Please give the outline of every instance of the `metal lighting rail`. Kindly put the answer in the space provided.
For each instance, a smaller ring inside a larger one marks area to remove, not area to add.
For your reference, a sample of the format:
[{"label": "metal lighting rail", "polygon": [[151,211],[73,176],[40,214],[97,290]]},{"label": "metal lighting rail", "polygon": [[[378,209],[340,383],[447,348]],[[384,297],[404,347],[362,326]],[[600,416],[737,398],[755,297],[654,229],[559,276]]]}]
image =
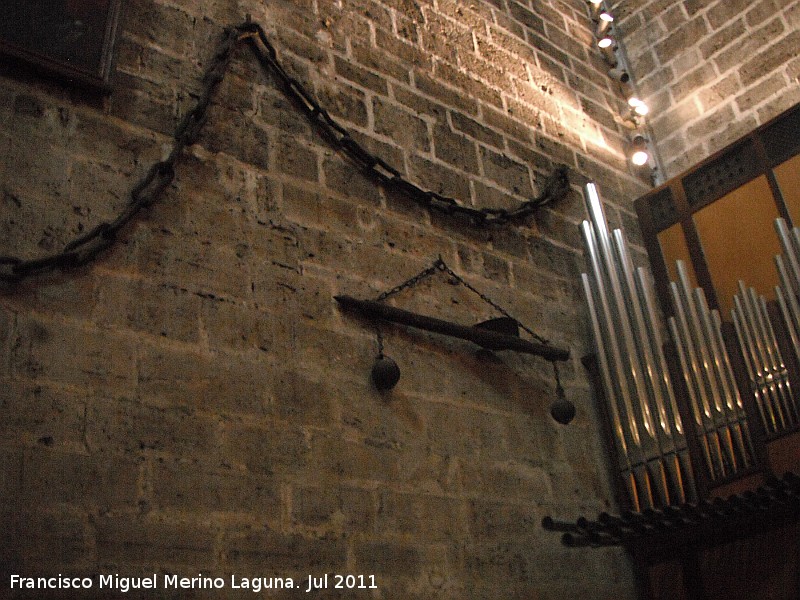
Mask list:
[{"label": "metal lighting rail", "polygon": [[697,495],[682,421],[678,412],[674,391],[667,370],[655,307],[652,284],[645,269],[635,269],[623,232],[619,229],[609,232],[601,201],[596,186],[590,182],[585,188],[585,200],[590,219],[581,225],[590,274],[582,273],[583,287],[588,306],[600,373],[618,453],[618,468],[626,483],[631,503],[636,510],[682,503],[696,499]]}]

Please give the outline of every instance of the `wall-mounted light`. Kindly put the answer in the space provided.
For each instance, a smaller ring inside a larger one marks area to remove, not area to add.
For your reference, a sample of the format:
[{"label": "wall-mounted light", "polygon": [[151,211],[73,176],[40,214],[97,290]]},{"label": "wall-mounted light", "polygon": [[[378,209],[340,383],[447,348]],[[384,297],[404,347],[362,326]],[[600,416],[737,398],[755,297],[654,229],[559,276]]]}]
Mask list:
[{"label": "wall-mounted light", "polygon": [[600,12],[604,12],[602,8],[602,4],[603,0],[588,0],[589,5],[590,15],[593,20],[598,20]]},{"label": "wall-mounted light", "polygon": [[[610,27],[611,23],[614,19],[607,13],[601,13],[595,29],[595,36],[599,39],[605,37]],[[604,19],[602,15],[606,15],[608,18]]]},{"label": "wall-mounted light", "polygon": [[610,67],[615,68],[618,66],[619,62],[616,53],[616,48],[613,44],[610,46],[605,48],[601,48],[600,51],[603,58]]},{"label": "wall-mounted light", "polygon": [[647,141],[645,137],[641,135],[637,135],[632,139],[631,146],[631,153],[630,158],[632,163],[637,166],[643,166],[649,162],[650,156],[647,145]]},{"label": "wall-mounted light", "polygon": [[621,83],[626,83],[630,80],[630,76],[626,70],[617,68],[609,69],[608,73],[609,77]]},{"label": "wall-mounted light", "polygon": [[606,35],[598,39],[597,46],[602,49],[611,48],[614,44],[613,38],[608,35]]},{"label": "wall-mounted light", "polygon": [[635,93],[628,96],[627,101],[628,105],[632,108],[635,113],[640,116],[644,116],[649,113],[649,109],[645,102],[638,97]]},{"label": "wall-mounted light", "polygon": [[618,91],[627,102],[629,108],[620,111],[614,115],[614,121],[629,131],[631,136],[631,151],[629,156],[632,163],[639,167],[650,164],[653,160],[651,176],[656,183],[659,159],[657,153],[651,154],[648,141],[640,132],[647,130],[645,117],[649,112],[649,108],[641,98],[636,95],[636,86],[630,75],[628,57],[623,43],[616,40],[616,27],[612,28],[615,18],[607,8],[608,3],[603,0],[586,0],[589,9],[590,17],[594,24],[594,36],[601,55],[608,66],[608,76],[618,84]]}]

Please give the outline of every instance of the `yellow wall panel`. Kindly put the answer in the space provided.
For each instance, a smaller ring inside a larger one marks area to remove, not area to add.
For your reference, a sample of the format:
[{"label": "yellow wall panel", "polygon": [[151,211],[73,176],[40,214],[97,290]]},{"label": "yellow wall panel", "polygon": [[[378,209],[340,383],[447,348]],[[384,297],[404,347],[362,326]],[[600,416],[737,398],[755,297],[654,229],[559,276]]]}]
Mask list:
[{"label": "yellow wall panel", "polygon": [[703,251],[725,320],[730,320],[730,313],[739,278],[770,299],[774,299],[773,287],[779,282],[773,257],[781,252],[780,244],[774,229],[774,220],[779,216],[766,176],[761,176],[740,187],[694,214],[694,220],[700,238]]},{"label": "yellow wall panel", "polygon": [[775,168],[774,173],[794,226],[800,226],[800,155],[797,155]]},{"label": "yellow wall panel", "polygon": [[663,257],[667,267],[670,281],[678,282],[676,261],[681,260],[685,263],[691,284],[695,287],[699,285],[695,275],[688,247],[682,227],[679,222],[658,233],[658,239]]}]

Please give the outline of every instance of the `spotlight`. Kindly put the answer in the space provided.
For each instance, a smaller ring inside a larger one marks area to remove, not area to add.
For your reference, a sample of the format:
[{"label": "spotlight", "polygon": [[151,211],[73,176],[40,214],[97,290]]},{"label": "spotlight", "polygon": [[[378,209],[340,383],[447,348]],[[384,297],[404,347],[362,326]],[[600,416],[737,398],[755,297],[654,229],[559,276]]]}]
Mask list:
[{"label": "spotlight", "polygon": [[630,79],[628,72],[622,69],[615,68],[608,70],[608,75],[613,79],[621,83],[627,83]]},{"label": "spotlight", "polygon": [[597,44],[599,48],[603,49],[610,48],[614,45],[614,39],[607,35],[599,39]]},{"label": "spotlight", "polygon": [[642,166],[648,163],[650,157],[647,146],[647,141],[642,135],[637,135],[632,140],[632,147],[631,162],[637,166]]},{"label": "spotlight", "polygon": [[633,109],[636,114],[640,116],[646,116],[649,112],[649,107],[641,100]]},{"label": "spotlight", "polygon": [[616,68],[618,64],[618,60],[615,52],[616,48],[612,45],[605,48],[601,48],[601,53],[604,59],[608,65],[612,68]]},{"label": "spotlight", "polygon": [[608,36],[606,34],[610,27],[612,21],[604,20],[600,19],[595,29],[595,38],[601,39]]},{"label": "spotlight", "polygon": [[598,16],[599,20],[605,22],[610,23],[614,21],[614,18],[612,14],[607,11],[601,11],[599,15]]},{"label": "spotlight", "polygon": [[628,105],[635,109],[636,108],[645,104],[639,97],[634,94],[636,93],[632,93],[628,96],[627,101]]}]

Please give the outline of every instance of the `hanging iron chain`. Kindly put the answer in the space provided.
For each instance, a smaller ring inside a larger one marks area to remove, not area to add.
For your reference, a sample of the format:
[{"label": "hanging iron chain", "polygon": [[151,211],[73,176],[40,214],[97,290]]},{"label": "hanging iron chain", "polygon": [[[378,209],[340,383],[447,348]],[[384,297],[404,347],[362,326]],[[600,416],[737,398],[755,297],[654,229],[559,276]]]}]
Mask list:
[{"label": "hanging iron chain", "polygon": [[444,270],[445,264],[443,260],[440,257],[433,265],[423,270],[402,283],[380,294],[376,299],[377,302],[383,301],[389,297],[408,289],[413,288],[421,282],[437,272]]},{"label": "hanging iron chain", "polygon": [[489,305],[505,317],[514,320],[521,328],[538,341],[544,344],[549,344],[550,341],[539,335],[523,324],[490,298],[475,288],[451,269],[442,261],[442,267],[445,272],[469,290],[480,297],[483,301]]},{"label": "hanging iron chain", "polygon": [[[444,272],[458,283],[476,295],[483,301],[505,317],[514,321],[527,333],[542,344],[549,345],[550,341],[523,324],[493,300],[477,289],[451,269],[440,256],[431,266],[421,271],[402,283],[382,293],[375,300],[380,302],[407,289],[411,289],[427,278],[438,272]],[[383,351],[383,338],[381,328],[376,326],[378,338],[379,356]],[[556,380],[559,388],[561,384],[556,364],[553,360]]]},{"label": "hanging iron chain", "polygon": [[119,231],[124,227],[143,209],[147,208],[157,201],[174,179],[176,164],[187,146],[195,143],[206,120],[206,115],[216,89],[224,77],[233,51],[242,34],[239,28],[227,28],[225,36],[203,78],[203,87],[196,105],[184,116],[174,132],[172,148],[167,158],[152,165],[130,192],[127,204],[113,221],[101,223],[86,233],[68,243],[60,253],[38,259],[24,260],[14,257],[0,256],[0,282],[15,283],[29,276],[60,268],[67,269],[82,266],[93,260],[115,242]]},{"label": "hanging iron chain", "polygon": [[[380,302],[407,289],[411,289],[427,278],[438,272],[443,270],[444,262],[440,257],[433,265],[421,271],[402,283],[380,294],[375,301]],[[375,322],[378,351],[378,358],[383,358],[384,342],[383,333],[379,322]]]},{"label": "hanging iron chain", "polygon": [[475,225],[498,225],[529,216],[540,206],[563,197],[569,188],[567,167],[559,165],[544,183],[542,193],[534,199],[524,202],[512,210],[489,208],[477,209],[463,205],[453,198],[423,189],[404,178],[400,172],[381,158],[372,154],[362,145],[320,105],[301,83],[287,72],[277,59],[277,53],[262,27],[249,21],[225,30],[224,38],[203,78],[203,88],[195,105],[179,123],[173,136],[173,146],[167,158],[154,164],[131,191],[127,205],[113,221],[101,223],[85,234],[68,243],[60,253],[37,259],[25,260],[12,256],[0,256],[0,282],[15,283],[29,276],[56,269],[67,269],[84,265],[93,260],[116,241],[117,235],[141,210],[152,205],[174,180],[176,165],[186,147],[195,143],[204,125],[215,91],[224,78],[234,49],[241,40],[245,40],[261,66],[276,77],[284,92],[306,115],[323,137],[363,169],[366,174],[380,184],[403,194],[413,201],[446,214],[466,217]]},{"label": "hanging iron chain", "polygon": [[542,193],[534,199],[522,203],[512,210],[489,208],[478,209],[463,205],[453,198],[421,188],[407,179],[395,168],[379,157],[371,153],[351,135],[349,131],[335,120],[296,79],[290,76],[277,60],[277,54],[260,24],[250,23],[243,26],[254,35],[248,39],[248,44],[258,61],[275,75],[284,91],[306,115],[322,135],[358,165],[366,175],[385,187],[400,192],[416,203],[450,215],[460,215],[468,219],[475,225],[496,225],[525,218],[541,206],[564,196],[569,188],[568,169],[560,164],[544,183]]}]

